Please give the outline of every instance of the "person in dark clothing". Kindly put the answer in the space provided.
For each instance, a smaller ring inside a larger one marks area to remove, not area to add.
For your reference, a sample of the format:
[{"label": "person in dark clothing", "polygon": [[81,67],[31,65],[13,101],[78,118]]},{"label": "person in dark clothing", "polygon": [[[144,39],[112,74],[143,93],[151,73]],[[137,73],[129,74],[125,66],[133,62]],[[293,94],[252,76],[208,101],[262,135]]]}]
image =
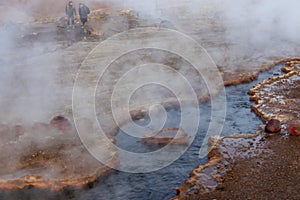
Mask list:
[{"label": "person in dark clothing", "polygon": [[67,21],[68,19],[67,23],[70,28],[70,26],[71,24],[74,29],[74,22],[76,15],[76,10],[73,6],[73,2],[72,1],[68,1],[70,2],[66,5],[65,11],[67,16]]},{"label": "person in dark clothing", "polygon": [[82,23],[82,26],[84,26],[88,19],[88,14],[90,13],[90,9],[85,5],[82,3],[80,3],[79,6],[79,13],[80,19]]}]

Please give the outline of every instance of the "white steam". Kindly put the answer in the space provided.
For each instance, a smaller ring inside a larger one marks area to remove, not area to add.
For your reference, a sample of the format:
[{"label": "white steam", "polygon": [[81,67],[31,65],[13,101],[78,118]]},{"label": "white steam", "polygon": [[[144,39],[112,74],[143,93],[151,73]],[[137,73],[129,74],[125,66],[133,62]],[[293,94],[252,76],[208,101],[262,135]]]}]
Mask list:
[{"label": "white steam", "polygon": [[297,33],[300,31],[300,15],[298,9],[300,5],[300,1],[294,0],[287,1],[281,0],[276,1],[266,0],[261,1],[255,0],[245,0],[243,1],[224,1],[222,8],[223,12],[223,19],[228,27],[228,35],[230,40],[238,40],[241,42],[247,42],[254,45],[264,45],[269,43],[273,43],[275,39],[288,40],[294,42],[299,42],[300,40]]},{"label": "white steam", "polygon": [[[215,39],[214,43],[222,42],[234,45],[221,51],[229,57],[246,56],[256,51],[264,52],[270,48],[269,55],[280,56],[280,51],[272,52],[272,48],[286,46],[290,54],[295,53],[293,47],[288,45],[292,43],[299,43],[300,18],[298,10],[300,2],[296,0],[285,1],[279,0],[275,2],[270,0],[246,0],[242,1],[234,0],[167,0],[163,1],[153,0],[142,1],[138,0],[116,0],[112,1],[102,0],[83,2],[93,9],[109,4],[115,9],[126,9],[136,11],[139,15],[155,21],[157,18],[170,21],[180,31],[187,33],[193,33],[192,37],[201,42]],[[55,84],[55,69],[63,64],[57,61],[62,58],[52,56],[38,56],[48,48],[46,43],[33,41],[30,45],[23,46],[22,32],[28,28],[34,19],[40,19],[36,16],[45,17],[60,17],[64,15],[64,7],[68,1],[59,1],[51,0],[45,1],[31,0],[0,2],[1,17],[0,30],[0,65],[0,103],[1,109],[0,122],[20,119],[43,120],[44,113],[50,110],[54,110],[58,103],[54,101],[53,92],[59,90]],[[217,58],[223,53],[217,52],[213,49],[208,52],[218,61],[226,58]],[[225,28],[217,34],[213,32],[214,23],[218,23]],[[74,3],[77,9],[79,1],[75,0]],[[109,23],[102,26],[114,26]],[[211,38],[206,38],[209,34],[214,36]],[[239,46],[234,51],[235,45]],[[209,47],[204,44],[204,48]]]},{"label": "white steam", "polygon": [[[242,1],[234,0],[167,0],[163,1],[153,0],[142,1],[138,0],[93,0],[85,2],[92,9],[97,9],[109,5],[111,9],[120,10],[133,10],[138,13],[141,18],[156,21],[168,20],[178,30],[192,35],[196,40],[206,48],[218,64],[226,59],[232,60],[246,58],[256,53],[265,54],[269,56],[280,56],[283,50],[288,51],[287,55],[296,54],[295,46],[290,44],[300,43],[298,33],[300,29],[300,18],[298,10],[300,2],[296,0],[285,1],[279,0],[275,2],[270,0],[246,0]],[[33,41],[28,45],[23,45],[22,34],[29,28],[32,21],[44,17],[60,17],[64,15],[64,8],[67,2],[51,0],[46,1],[32,0],[16,1],[0,2],[1,17],[0,28],[0,65],[0,103],[1,109],[0,122],[6,121],[43,121],[48,120],[49,112],[56,109],[59,103],[55,101],[54,92],[61,89],[55,85],[56,69],[62,66],[61,60],[71,59],[52,55],[38,56],[47,50],[48,43]],[[102,27],[120,26],[120,24],[109,21]],[[222,26],[225,31],[214,32],[214,27]],[[228,47],[218,47],[218,43],[233,44]],[[205,44],[208,41],[214,43],[215,49]],[[78,10],[78,0],[74,0],[75,6]],[[272,51],[281,48],[281,50]]]},{"label": "white steam", "polygon": [[[12,125],[16,123],[27,123],[32,124],[37,121],[48,122],[50,119],[51,113],[57,106],[59,102],[55,102],[55,92],[59,89],[55,82],[56,73],[55,69],[59,64],[58,57],[46,54],[50,44],[35,40],[34,30],[30,31],[31,25],[34,19],[34,13],[31,6],[37,5],[38,1],[28,2],[24,4],[14,2],[0,4],[1,13],[0,26],[0,41],[1,45],[0,50],[0,105],[1,109],[0,114],[0,123],[7,123]],[[49,39],[55,43],[54,36],[49,35]]]}]

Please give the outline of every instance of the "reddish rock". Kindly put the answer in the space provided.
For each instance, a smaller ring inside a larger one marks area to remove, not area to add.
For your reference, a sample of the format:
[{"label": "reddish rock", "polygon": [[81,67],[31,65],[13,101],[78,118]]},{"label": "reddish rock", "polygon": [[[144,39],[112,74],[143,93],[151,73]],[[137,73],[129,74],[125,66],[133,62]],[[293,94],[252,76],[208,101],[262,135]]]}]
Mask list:
[{"label": "reddish rock", "polygon": [[70,121],[66,118],[63,116],[60,115],[53,117],[51,121],[50,122],[51,125],[56,128],[62,131],[70,131],[72,128]]},{"label": "reddish rock", "polygon": [[276,133],[281,131],[281,122],[279,120],[275,119],[272,119],[268,121],[265,127],[265,131],[271,133]]},{"label": "reddish rock", "polygon": [[143,120],[145,117],[146,113],[140,110],[133,110],[135,111],[131,111],[130,113],[132,120]]},{"label": "reddish rock", "polygon": [[141,139],[142,142],[158,144],[162,144],[166,145],[171,143],[174,144],[182,144],[187,145],[189,142],[188,134],[182,129],[180,128],[169,128],[165,129],[148,134],[147,134],[142,138]]},{"label": "reddish rock", "polygon": [[293,121],[288,121],[287,124],[287,128],[286,128],[290,135],[295,136],[300,136],[300,120],[291,120]]}]

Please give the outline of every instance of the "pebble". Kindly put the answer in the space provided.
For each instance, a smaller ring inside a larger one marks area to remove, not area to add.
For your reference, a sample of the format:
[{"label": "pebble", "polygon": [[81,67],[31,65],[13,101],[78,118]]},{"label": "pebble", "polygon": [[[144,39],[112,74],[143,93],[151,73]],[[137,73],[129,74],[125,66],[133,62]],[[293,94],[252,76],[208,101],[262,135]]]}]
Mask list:
[{"label": "pebble", "polygon": [[265,131],[269,133],[276,133],[281,131],[281,122],[278,120],[276,119],[272,119],[268,121],[265,127]]}]

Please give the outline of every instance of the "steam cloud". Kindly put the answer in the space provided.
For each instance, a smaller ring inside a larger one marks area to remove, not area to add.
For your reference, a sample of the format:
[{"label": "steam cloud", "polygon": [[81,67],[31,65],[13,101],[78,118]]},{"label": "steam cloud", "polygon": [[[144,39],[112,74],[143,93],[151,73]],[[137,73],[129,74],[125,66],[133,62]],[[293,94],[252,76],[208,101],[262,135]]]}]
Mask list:
[{"label": "steam cloud", "polygon": [[287,1],[280,0],[275,2],[270,0],[256,1],[258,0],[248,0],[244,1],[225,1],[221,5],[225,5],[222,10],[224,10],[224,19],[228,27],[233,30],[229,30],[229,37],[232,41],[235,37],[242,42],[249,42],[249,44],[262,46],[269,43],[273,44],[275,39],[279,39],[294,42],[299,42],[299,37],[296,35],[300,28],[299,20],[298,7],[300,6],[300,2],[295,0]]},{"label": "steam cloud", "polygon": [[[225,42],[237,44],[238,48],[232,47],[223,51],[229,51],[229,59],[234,59],[238,56],[242,57],[257,51],[263,54],[270,48],[285,46],[289,55],[297,53],[287,44],[294,43],[299,43],[300,19],[299,12],[300,2],[296,0],[285,1],[281,0],[274,1],[268,0],[245,0],[241,1],[235,0],[166,0],[162,1],[154,0],[143,1],[139,0],[116,0],[112,1],[96,0],[92,1],[81,1],[88,5],[91,9],[109,5],[115,9],[131,9],[137,11],[143,18],[167,20],[174,24],[178,30],[187,33],[193,33],[195,38],[200,42],[205,41],[206,27],[205,20],[210,21],[216,20],[224,26],[225,32],[220,33],[220,38],[224,38]],[[57,68],[65,63],[61,60],[65,60],[57,54],[45,55],[50,44],[34,41],[29,45],[24,45],[23,29],[28,29],[32,21],[40,17],[60,17],[64,15],[64,7],[67,1],[47,0],[49,1],[31,0],[15,1],[0,2],[0,80],[0,122],[14,123],[23,122],[31,124],[35,121],[48,121],[53,112],[64,105],[55,96],[60,89],[56,84]],[[224,57],[218,57],[214,52],[210,52],[217,61],[224,61]],[[196,38],[194,31],[199,25],[201,32]],[[268,55],[278,56],[276,52],[269,51]],[[49,36],[51,41],[55,42],[54,36]],[[183,7],[175,7],[176,4],[183,4]],[[79,0],[74,3],[78,7]],[[185,18],[185,24],[180,23]]]},{"label": "steam cloud", "polygon": [[[296,0],[285,1],[281,0],[276,1],[266,0],[261,1],[255,0],[234,1],[224,0],[188,0],[184,1],[168,0],[164,1],[152,0],[145,1],[135,0],[117,0],[111,1],[95,0],[86,2],[92,9],[110,5],[113,9],[130,9],[134,10],[144,17],[148,17],[152,19],[166,19],[175,25],[178,30],[187,33],[193,33],[196,39],[205,40],[205,25],[202,21],[216,20],[224,26],[225,32],[220,32],[220,38],[224,37],[224,42],[236,44],[237,48],[233,45],[224,51],[231,60],[237,57],[245,57],[256,52],[265,53],[270,48],[269,56],[277,56],[278,51],[273,53],[272,49],[284,46],[282,50],[287,50],[286,54],[295,54],[293,47],[289,47],[289,43],[300,43],[298,35],[300,28],[298,9],[300,2]],[[50,0],[46,1],[32,0],[0,2],[1,17],[0,36],[1,45],[0,50],[0,103],[1,109],[0,122],[7,121],[29,120],[48,120],[49,114],[46,118],[45,112],[56,109],[59,102],[55,101],[53,92],[60,89],[55,83],[57,65],[62,66],[61,58],[53,56],[49,57],[45,56],[39,57],[41,53],[46,52],[49,44],[34,41],[28,46],[22,46],[22,31],[28,28],[33,20],[42,17],[60,17],[64,15],[64,7],[67,1],[60,1]],[[210,50],[214,59],[221,62],[225,58]],[[193,32],[197,27],[203,32],[204,36],[196,36]],[[80,1],[74,0],[76,8]],[[179,22],[186,17],[185,24]],[[182,7],[176,7],[175,4],[182,4]],[[51,37],[51,41],[56,40]]]},{"label": "steam cloud", "polygon": [[[187,0],[183,1],[175,0],[168,0],[164,1],[152,0],[143,1],[137,0],[95,0],[84,2],[92,9],[108,6],[112,9],[118,10],[123,9],[132,9],[144,18],[166,20],[170,21],[180,31],[193,35],[200,43],[206,40],[206,27],[214,26],[212,21],[216,21],[224,27],[225,31],[220,33],[221,42],[235,44],[223,50],[224,54],[216,53],[213,48],[208,51],[217,62],[222,62],[226,59],[233,60],[246,57],[252,54],[266,54],[270,56],[278,56],[278,51],[273,52],[272,49],[281,48],[280,51],[287,50],[286,54],[295,54],[294,48],[289,46],[290,43],[300,43],[298,35],[300,28],[298,9],[300,2],[296,0],[285,1],[279,0],[275,2],[270,0],[246,0],[242,1],[222,0]],[[68,1],[50,0],[46,1],[32,0],[16,0],[0,3],[1,16],[0,25],[0,65],[0,103],[1,109],[0,122],[15,123],[19,121],[31,123],[35,121],[47,121],[52,114],[51,111],[56,110],[61,107],[61,103],[55,97],[55,92],[61,91],[55,82],[57,74],[57,69],[71,58],[62,58],[57,55],[38,56],[46,53],[50,43],[35,41],[24,46],[22,31],[29,29],[32,21],[41,17],[54,17],[58,18],[64,15],[64,7]],[[200,25],[200,34],[192,32]],[[55,42],[54,36],[49,35],[49,41]],[[78,9],[79,0],[74,0],[74,4]],[[103,26],[110,26],[109,23]],[[175,7],[179,4],[183,6]]]}]

